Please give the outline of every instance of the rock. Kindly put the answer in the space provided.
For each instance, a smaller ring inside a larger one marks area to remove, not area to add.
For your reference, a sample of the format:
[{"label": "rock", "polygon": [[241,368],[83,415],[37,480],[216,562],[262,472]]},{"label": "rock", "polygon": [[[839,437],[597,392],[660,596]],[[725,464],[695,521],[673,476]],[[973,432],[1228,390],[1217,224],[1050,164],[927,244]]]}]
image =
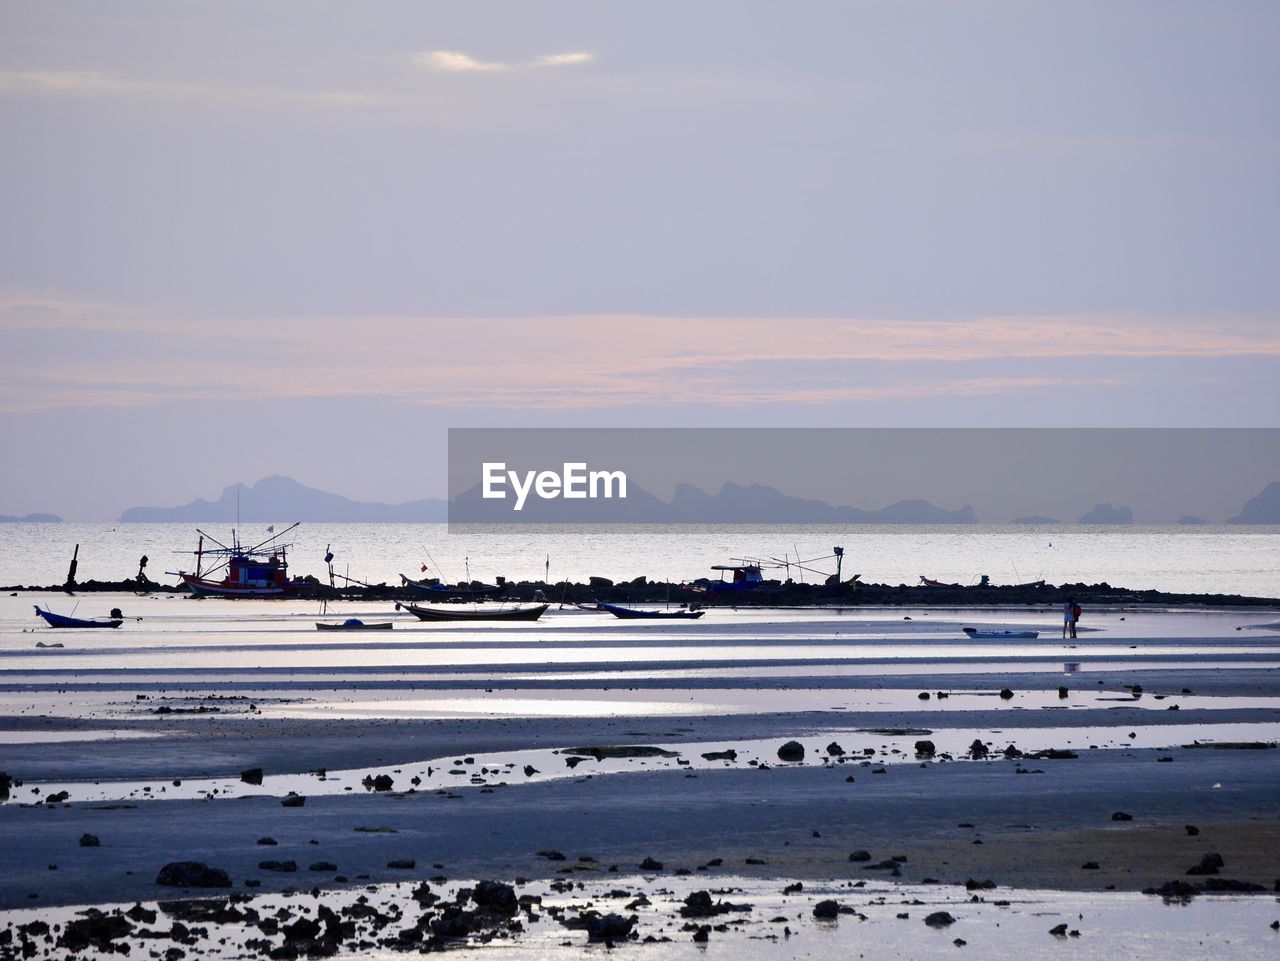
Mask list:
[{"label": "rock", "polygon": [[711,929],[709,925],[702,925],[697,927],[692,936],[692,940],[697,943],[704,943],[708,942]]},{"label": "rock", "polygon": [[956,919],[946,911],[938,911],[929,915],[924,919],[924,923],[929,926],[935,928],[942,928],[950,925],[954,923]]},{"label": "rock", "polygon": [[1266,891],[1266,887],[1258,883],[1212,877],[1203,882],[1203,891],[1214,893],[1260,893]]},{"label": "rock", "polygon": [[252,768],[240,772],[240,780],[245,783],[252,785],[261,785],[263,780],[263,772],[262,768]]},{"label": "rock", "polygon": [[970,878],[965,883],[966,890],[970,891],[981,890],[990,890],[996,888],[995,882],[991,880],[986,880],[980,881]]},{"label": "rock", "polygon": [[1123,811],[1114,811],[1111,816],[1111,821],[1133,821],[1133,816]]},{"label": "rock", "polygon": [[523,769],[523,771],[526,777],[531,777],[535,774],[540,772],[535,768],[532,765],[526,764]]},{"label": "rock", "polygon": [[261,870],[282,873],[292,873],[298,871],[298,866],[296,862],[292,860],[265,860],[258,863],[258,868]]},{"label": "rock", "polygon": [[416,859],[392,859],[385,864],[388,869],[403,870],[413,870],[416,866]]},{"label": "rock", "polygon": [[1225,862],[1221,855],[1215,852],[1211,852],[1202,856],[1200,863],[1185,871],[1187,875],[1218,875],[1220,868],[1225,867]]},{"label": "rock", "polygon": [[1082,864],[1081,868],[1084,870],[1100,870],[1100,866],[1098,862],[1094,861],[1087,861]]},{"label": "rock", "polygon": [[566,856],[561,852],[554,849],[544,849],[536,852],[536,856],[544,858],[551,861],[566,861]]},{"label": "rock", "polygon": [[736,761],[737,757],[737,750],[729,749],[721,751],[706,752],[701,755],[704,760],[717,760]]},{"label": "rock", "polygon": [[256,843],[261,846],[275,846],[279,843],[272,837],[268,836],[263,836],[258,839]]},{"label": "rock", "polygon": [[975,739],[970,746],[968,752],[970,757],[974,759],[986,759],[989,755],[989,749],[981,740]]},{"label": "rock", "polygon": [[1185,831],[1188,836],[1198,836],[1200,832],[1199,828],[1194,825],[1188,824],[1184,826]]},{"label": "rock", "polygon": [[161,868],[155,880],[156,884],[178,887],[223,888],[232,886],[227,871],[209,866],[203,862],[183,861],[168,863]]},{"label": "rock", "polygon": [[[58,941],[58,945],[70,952],[80,952],[92,947],[103,953],[111,953],[118,949],[111,943],[127,936],[134,930],[134,925],[121,915],[108,915],[95,911],[88,916],[68,921]],[[123,953],[128,953],[128,945],[123,945],[119,950]]]},{"label": "rock", "polygon": [[586,927],[590,941],[620,941],[628,938],[636,921],[636,917],[625,917],[615,913],[609,913],[604,915],[596,915],[589,920]]},{"label": "rock", "polygon": [[917,757],[934,757],[936,753],[936,745],[930,740],[919,740],[914,743],[915,752]]},{"label": "rock", "polygon": [[869,851],[863,850],[857,850],[849,854],[848,860],[852,862],[868,862],[872,860],[872,856]]},{"label": "rock", "polygon": [[1169,881],[1157,888],[1150,888],[1144,889],[1143,894],[1157,895],[1168,902],[1188,902],[1200,892],[1196,886],[1181,880]]},{"label": "rock", "polygon": [[780,760],[788,762],[796,762],[803,761],[805,754],[805,748],[798,742],[793,740],[785,743],[777,749],[777,755]]},{"label": "rock", "polygon": [[325,861],[319,861],[310,864],[308,870],[312,872],[320,872],[331,873],[337,871],[337,865],[331,862]]},{"label": "rock", "polygon": [[1023,757],[1023,752],[1018,749],[1015,745],[1011,744],[1004,749],[1003,754],[1006,759],[1017,759]]},{"label": "rock", "polygon": [[641,871],[663,871],[663,863],[651,857],[646,857],[638,866]]},{"label": "rock", "polygon": [[1069,694],[1068,688],[1064,686],[1060,686],[1058,689],[1058,697],[1061,699],[1066,699]]},{"label": "rock", "polygon": [[14,785],[13,778],[6,773],[0,771],[0,802],[9,799],[11,789]]},{"label": "rock", "polygon": [[930,700],[931,696],[929,692],[920,692],[917,696],[919,700],[925,701]]},{"label": "rock", "polygon": [[85,833],[79,838],[79,847],[100,847],[101,843],[98,837],[89,833]]},{"label": "rock", "polygon": [[1005,688],[999,692],[999,697],[1003,700],[1008,700],[1014,698],[1014,693],[1011,689]]},{"label": "rock", "polygon": [[847,753],[839,743],[834,741],[826,746],[826,752],[829,756],[836,757],[844,756]]},{"label": "rock", "polygon": [[287,808],[300,808],[304,806],[306,800],[305,796],[299,795],[294,792],[290,792],[285,798],[281,799],[281,806]]},{"label": "rock", "polygon": [[394,782],[391,776],[386,774],[381,774],[375,777],[367,776],[360,782],[367,790],[371,790],[379,792],[391,791]]},{"label": "rock", "polygon": [[834,920],[838,918],[840,906],[835,900],[824,900],[817,903],[813,909],[813,916],[818,919],[823,920]]},{"label": "rock", "polygon": [[488,913],[509,916],[514,915],[518,909],[518,901],[514,888],[510,885],[498,881],[482,880],[477,883],[472,891],[472,899],[480,909]]}]

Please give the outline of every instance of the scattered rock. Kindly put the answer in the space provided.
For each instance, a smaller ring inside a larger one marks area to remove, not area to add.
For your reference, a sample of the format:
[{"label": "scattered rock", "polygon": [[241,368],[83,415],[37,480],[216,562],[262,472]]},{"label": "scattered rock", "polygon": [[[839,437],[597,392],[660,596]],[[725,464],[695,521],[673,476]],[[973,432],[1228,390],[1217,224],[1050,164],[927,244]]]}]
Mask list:
[{"label": "scattered rock", "polygon": [[252,785],[261,785],[263,780],[263,768],[251,768],[241,772],[239,777],[242,782]]},{"label": "scattered rock", "polygon": [[299,795],[294,792],[290,792],[287,796],[281,800],[281,806],[287,808],[300,808],[304,806],[306,800],[305,796]]},{"label": "scattered rock", "polygon": [[1014,693],[1011,689],[1005,688],[999,692],[999,697],[1003,700],[1008,700],[1014,698]]},{"label": "scattered rock", "polygon": [[703,759],[711,761],[716,760],[736,761],[737,757],[737,750],[729,749],[721,751],[706,752],[701,755]]},{"label": "scattered rock", "polygon": [[1111,821],[1133,821],[1133,816],[1123,811],[1114,811],[1111,816]]},{"label": "scattered rock", "polygon": [[282,873],[292,873],[298,871],[298,866],[296,862],[292,860],[265,860],[258,863],[258,868],[261,870]]},{"label": "scattered rock", "polygon": [[796,741],[792,740],[785,743],[777,749],[777,755],[780,760],[788,762],[796,762],[803,761],[805,754],[805,749],[803,745]]},{"label": "scattered rock", "polygon": [[386,866],[388,869],[403,870],[413,870],[416,866],[416,859],[394,859],[387,862]]},{"label": "scattered rock", "polygon": [[924,923],[929,926],[935,928],[942,928],[950,925],[954,923],[956,919],[946,911],[938,911],[929,915],[924,919]]},{"label": "scattered rock", "polygon": [[646,857],[638,866],[641,871],[663,871],[663,863],[651,857]]},{"label": "scattered rock", "polygon": [[100,839],[95,835],[88,833],[83,833],[79,840],[79,847],[100,847],[101,845]]},{"label": "scattered rock", "polygon": [[156,877],[155,884],[178,887],[224,888],[232,885],[227,871],[209,866],[203,862],[183,861],[169,863],[163,866]]},{"label": "scattered rock", "polygon": [[813,909],[813,916],[818,919],[823,920],[833,920],[837,919],[840,911],[840,906],[836,900],[824,900],[817,903]]},{"label": "scattered rock", "polygon": [[936,745],[930,740],[917,740],[914,745],[916,756],[930,758],[935,756],[936,752]]}]

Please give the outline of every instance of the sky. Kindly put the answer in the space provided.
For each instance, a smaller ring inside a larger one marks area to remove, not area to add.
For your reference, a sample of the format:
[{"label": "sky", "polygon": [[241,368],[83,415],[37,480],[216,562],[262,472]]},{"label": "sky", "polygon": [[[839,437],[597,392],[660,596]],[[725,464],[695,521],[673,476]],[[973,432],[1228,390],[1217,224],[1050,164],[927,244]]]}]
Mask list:
[{"label": "sky", "polygon": [[359,499],[398,501],[444,494],[445,429],[458,426],[1280,426],[1280,10],[1273,2],[812,2],[438,3],[0,2],[0,450],[0,513],[55,512],[69,519],[104,520],[135,504],[175,504],[275,472]]}]

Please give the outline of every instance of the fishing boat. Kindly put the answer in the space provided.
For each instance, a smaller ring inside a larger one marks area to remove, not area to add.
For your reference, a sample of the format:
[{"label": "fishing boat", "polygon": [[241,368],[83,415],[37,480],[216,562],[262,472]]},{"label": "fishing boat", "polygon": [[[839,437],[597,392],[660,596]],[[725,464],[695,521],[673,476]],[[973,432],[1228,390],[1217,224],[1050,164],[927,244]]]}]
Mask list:
[{"label": "fishing boat", "polygon": [[[229,546],[198,529],[199,541],[195,552],[196,568],[195,573],[173,572],[197,596],[241,597],[282,597],[295,593],[308,585],[299,578],[288,580],[287,551],[292,545],[277,542],[279,538],[300,525],[296,524],[250,548],[241,547],[237,532],[233,531],[232,542]],[[210,568],[203,568],[207,558],[217,559]],[[220,571],[225,572],[219,581],[210,577]],[[205,548],[205,539],[214,542],[216,547]]]},{"label": "fishing boat", "polygon": [[961,630],[972,639],[988,639],[997,640],[1020,639],[1036,639],[1039,635],[1039,631],[1024,630],[1020,631],[1008,630],[974,629],[976,628],[966,627]]},{"label": "fishing boat", "polygon": [[122,618],[113,618],[102,617],[90,619],[84,619],[61,615],[41,608],[37,605],[33,605],[38,616],[42,617],[52,628],[119,628],[123,622]]},{"label": "fishing boat", "polygon": [[492,609],[470,608],[459,605],[438,605],[420,606],[413,604],[402,605],[397,602],[396,610],[404,609],[423,621],[537,621],[546,611],[550,604],[543,604],[522,608],[506,608]]},{"label": "fishing boat", "polygon": [[930,579],[922,575],[920,576],[921,586],[936,588],[958,588],[963,586],[957,583],[948,583]]},{"label": "fishing boat", "polygon": [[620,619],[698,619],[706,612],[702,610],[679,609],[671,610],[648,610],[636,609],[600,602],[597,606],[599,610],[605,611]]},{"label": "fishing boat", "polygon": [[444,595],[451,597],[488,597],[500,594],[505,590],[504,586],[483,585],[479,587],[455,585],[452,586],[440,583],[438,579],[414,580],[400,573],[403,586],[429,594]]},{"label": "fishing boat", "polygon": [[[690,585],[691,589],[710,594],[715,594],[750,591],[759,588],[764,582],[761,563],[743,560],[736,564],[722,565],[713,565],[710,569],[719,573],[719,579],[700,578]],[[726,580],[725,575],[729,573],[733,574],[731,578]]]},{"label": "fishing boat", "polygon": [[373,630],[389,630],[393,628],[393,622],[386,622],[366,623],[356,618],[349,618],[341,623],[323,622],[316,622],[315,626],[317,630],[328,631]]}]

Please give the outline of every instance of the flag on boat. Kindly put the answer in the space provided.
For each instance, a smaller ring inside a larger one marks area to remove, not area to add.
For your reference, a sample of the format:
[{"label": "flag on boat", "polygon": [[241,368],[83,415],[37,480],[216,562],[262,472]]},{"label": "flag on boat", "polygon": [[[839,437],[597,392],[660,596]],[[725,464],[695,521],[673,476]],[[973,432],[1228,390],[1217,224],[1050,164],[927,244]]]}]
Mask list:
[{"label": "flag on boat", "polygon": [[271,525],[266,529],[267,533],[274,533],[274,525]]},{"label": "flag on boat", "polygon": [[426,572],[428,569],[428,567],[424,562],[421,566],[421,572]]}]

